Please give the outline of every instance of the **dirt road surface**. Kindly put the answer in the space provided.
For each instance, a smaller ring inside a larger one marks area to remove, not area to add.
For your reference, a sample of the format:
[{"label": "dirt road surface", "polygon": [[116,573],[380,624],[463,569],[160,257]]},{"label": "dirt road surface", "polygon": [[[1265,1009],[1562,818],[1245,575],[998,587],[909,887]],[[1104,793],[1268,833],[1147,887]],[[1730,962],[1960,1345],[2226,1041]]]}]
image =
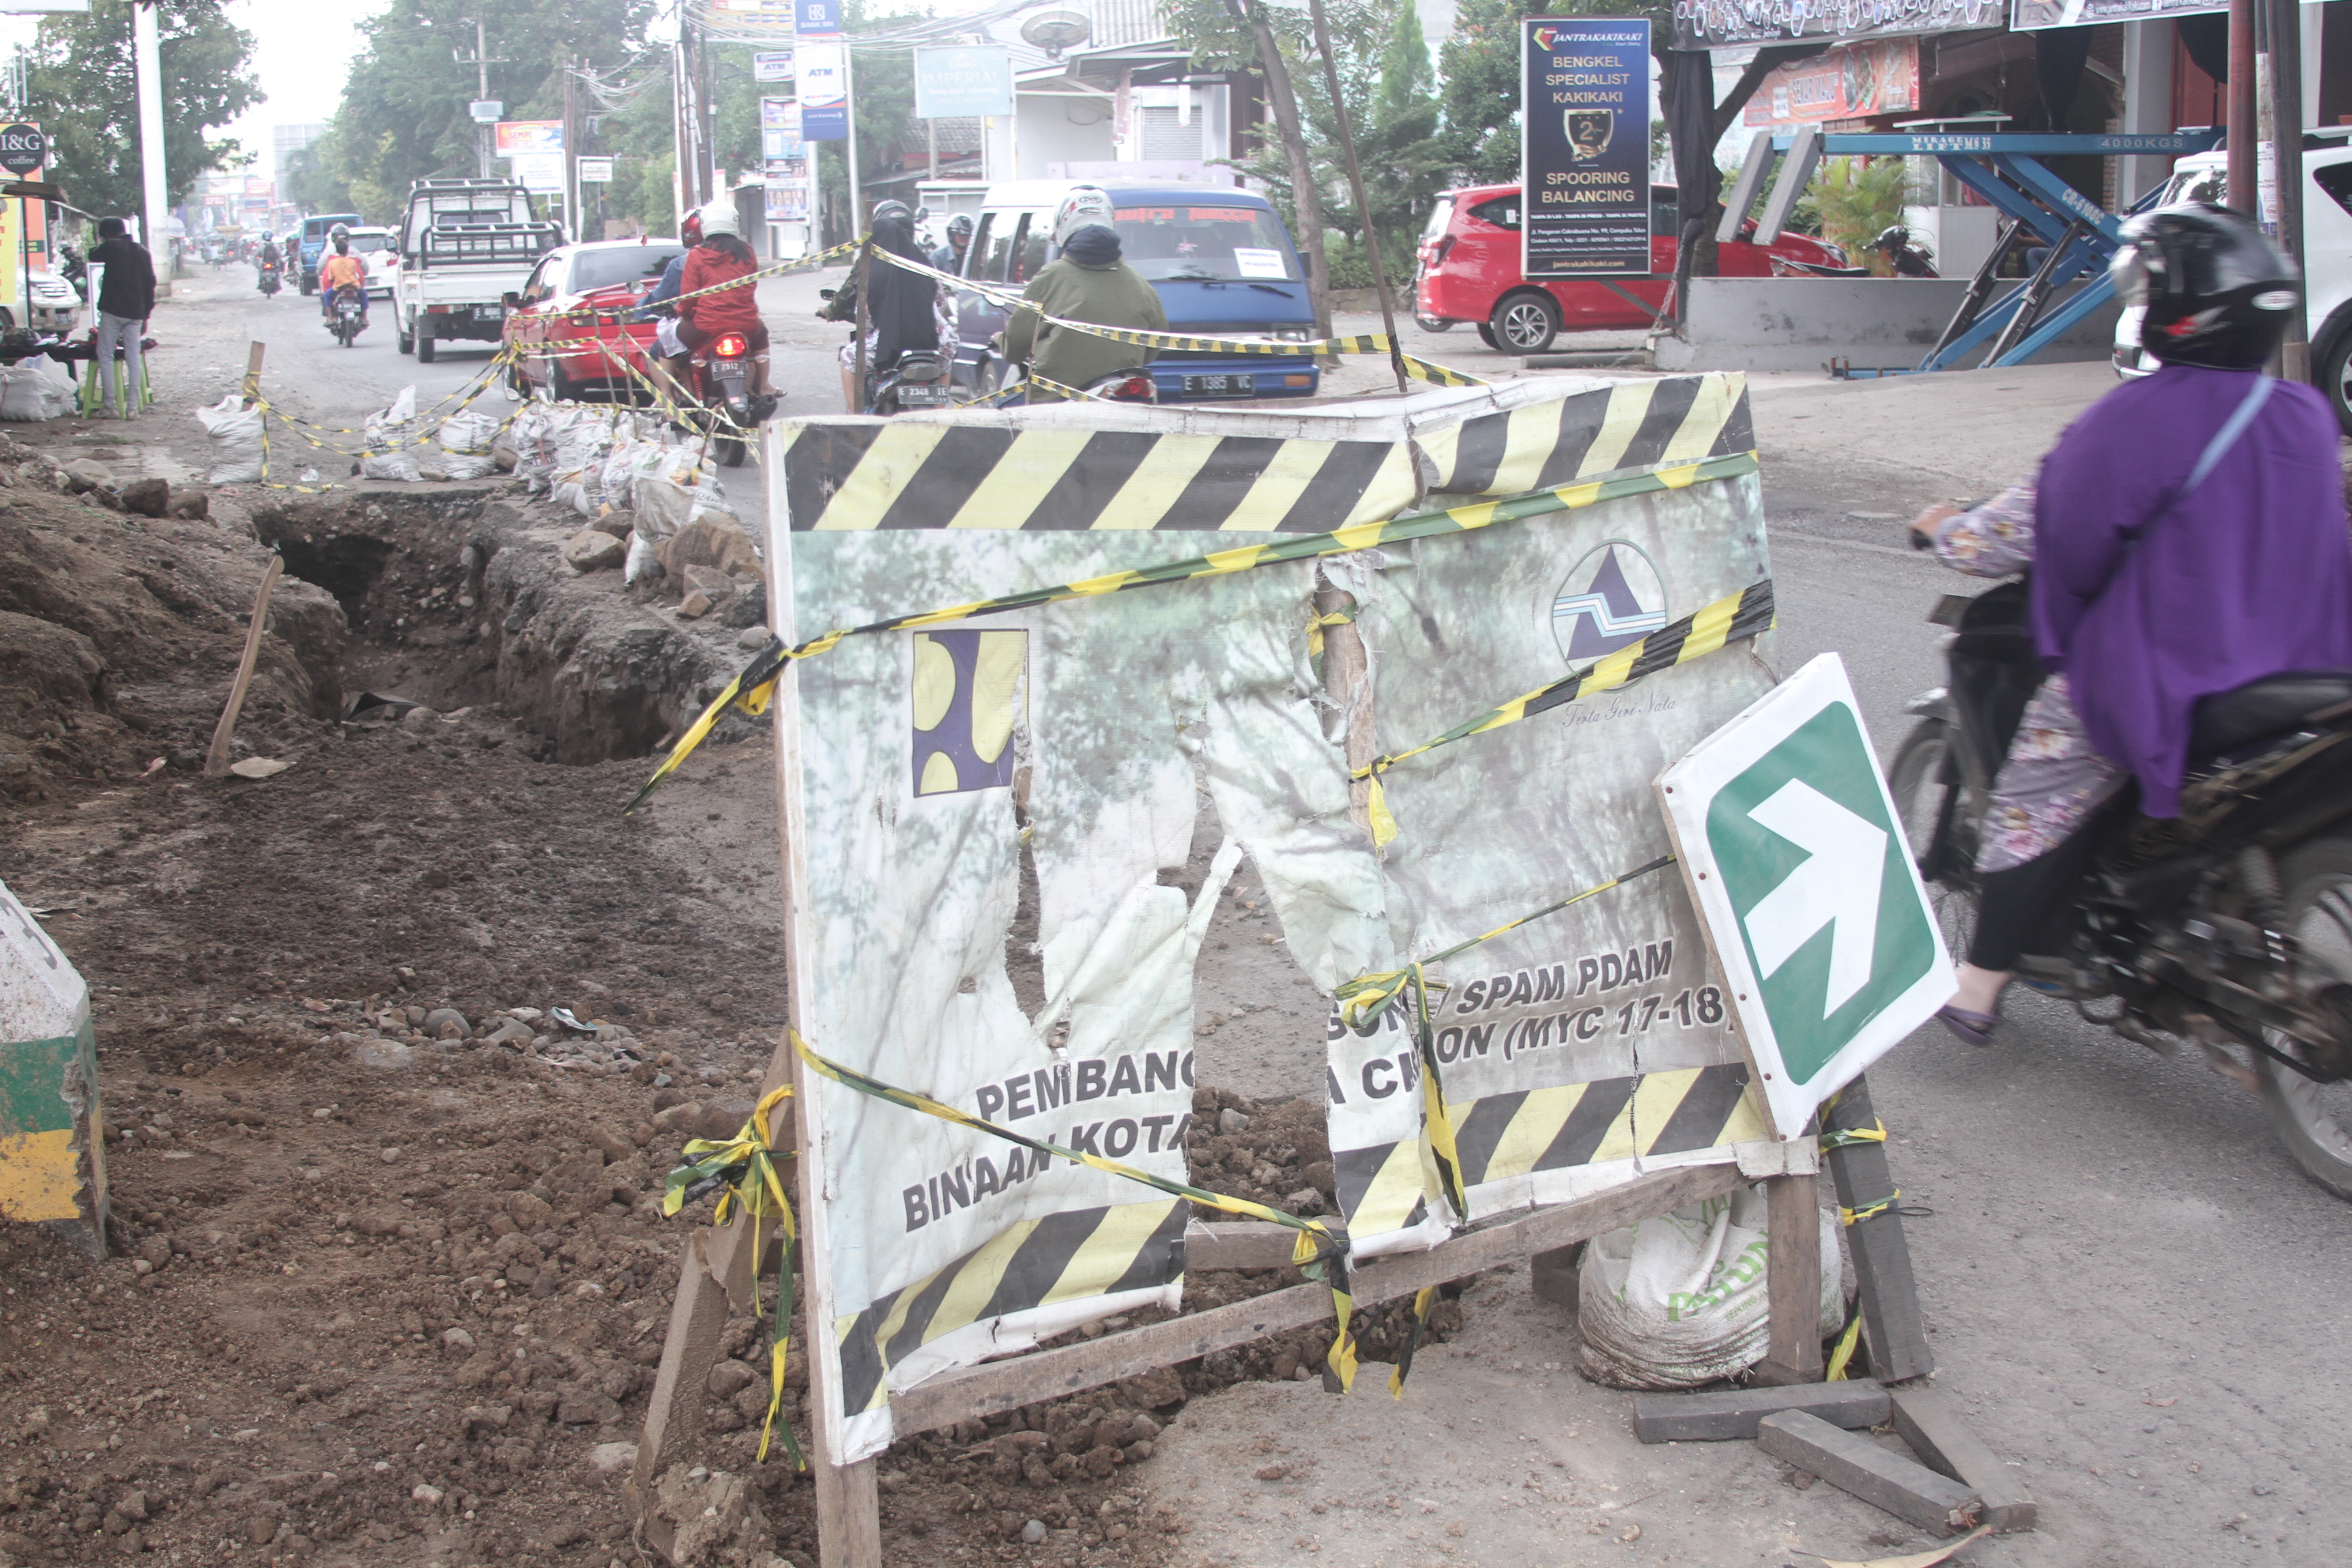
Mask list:
[{"label": "dirt road surface", "polygon": [[[772,768],[763,735],[730,731],[635,818],[616,810],[708,680],[739,657],[733,629],[680,622],[672,601],[562,572],[552,552],[576,524],[490,485],[377,487],[313,500],[239,486],[201,520],[135,518],[60,492],[19,456],[0,504],[0,874],[44,919],[94,986],[119,1226],[116,1257],[94,1263],[39,1232],[0,1231],[0,1563],[437,1564],[633,1563],[618,1495],[690,1215],[661,1220],[655,1201],[679,1140],[739,1125],[781,1020]],[[2345,1211],[2292,1169],[2243,1091],[2026,1002],[1987,1053],[1922,1034],[1873,1075],[1906,1203],[1940,1378],[2042,1502],[2042,1531],[1970,1547],[1979,1564],[2335,1563],[2352,1519],[2336,1487],[2347,1373]],[[1923,1550],[1927,1537],[1739,1444],[1640,1447],[1624,1396],[1576,1377],[1574,1315],[1533,1299],[1523,1268],[1481,1278],[1444,1309],[1401,1405],[1376,1362],[1346,1400],[1298,1377],[1321,1347],[1311,1332],[898,1447],[880,1465],[887,1560],[1080,1564],[1785,1564]],[[1758,379],[1786,660],[1844,650],[1884,751],[1900,738],[1902,698],[1937,680],[1924,609],[1948,583],[1898,546],[1895,518],[2018,473],[2104,382],[2080,366],[1865,387]],[[417,367],[380,331],[340,351],[293,296],[266,302],[204,279],[158,314],[160,415],[137,426],[19,426],[35,449],[184,483],[207,462],[190,409],[236,385],[248,336],[268,334],[272,396],[319,425],[349,424],[407,384],[429,401],[478,368],[460,354]],[[1203,1110],[1249,1114],[1240,1133],[1201,1117],[1195,1178],[1272,1202],[1329,1184],[1317,1106],[1320,1003],[1299,990],[1246,873],[1207,943],[1197,1007]],[[809,1568],[808,1483],[752,1456],[765,1388],[730,1363],[710,1386],[700,1463],[751,1479],[777,1556]],[[267,539],[304,565],[281,591],[239,752],[293,763],[272,779],[205,782],[194,770],[233,666]],[[816,279],[769,284],[789,406],[833,406],[832,328],[803,319]],[[1275,1287],[1272,1274],[1189,1280],[1188,1308]],[[1475,339],[1420,335],[1414,352],[1495,374]],[[391,721],[337,722],[362,689],[422,703]],[[1059,1460],[1033,1486],[1009,1460],[1035,1429]],[[1370,1356],[1395,1353],[1391,1313],[1364,1325]],[[553,1022],[559,1005],[603,1026],[585,1036]]]}]

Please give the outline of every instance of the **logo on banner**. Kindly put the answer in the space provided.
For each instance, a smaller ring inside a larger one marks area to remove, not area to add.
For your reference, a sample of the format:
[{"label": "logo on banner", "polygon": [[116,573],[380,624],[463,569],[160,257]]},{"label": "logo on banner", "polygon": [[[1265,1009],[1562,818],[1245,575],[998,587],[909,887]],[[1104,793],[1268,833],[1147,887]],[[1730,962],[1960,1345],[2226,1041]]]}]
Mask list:
[{"label": "logo on banner", "polygon": [[1561,37],[1561,29],[1547,26],[1537,26],[1532,33],[1532,37],[1539,48],[1547,52],[1551,51],[1555,47],[1556,40]]},{"label": "logo on banner", "polygon": [[1578,666],[1614,651],[1667,625],[1666,596],[1661,574],[1646,554],[1629,541],[1612,540],[1592,549],[1572,567],[1555,596],[1552,616],[1553,631],[1565,658]]},{"label": "logo on banner", "polygon": [[912,717],[915,794],[924,795],[1006,787],[1012,784],[1015,752],[1010,743],[1022,714],[1027,633],[1024,631],[941,631],[913,636]]},{"label": "logo on banner", "polygon": [[1614,110],[1572,110],[1565,112],[1565,131],[1575,162],[1581,163],[1603,157],[1608,152],[1614,119]]}]

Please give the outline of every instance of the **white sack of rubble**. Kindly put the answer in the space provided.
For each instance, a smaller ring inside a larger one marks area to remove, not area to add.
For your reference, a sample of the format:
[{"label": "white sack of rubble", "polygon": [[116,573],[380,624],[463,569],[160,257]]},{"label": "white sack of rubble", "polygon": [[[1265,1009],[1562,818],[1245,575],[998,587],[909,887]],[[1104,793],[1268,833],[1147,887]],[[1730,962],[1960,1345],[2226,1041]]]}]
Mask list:
[{"label": "white sack of rubble", "polygon": [[212,440],[214,461],[206,478],[209,484],[219,485],[258,481],[263,478],[263,415],[258,408],[247,409],[238,395],[232,393],[216,405],[197,409],[196,417]]},{"label": "white sack of rubble", "polygon": [[[1733,1375],[1763,1360],[1769,1347],[1767,1199],[1761,1185],[1743,1185],[1726,1196],[1708,1199],[1593,1238],[1586,1247],[1580,1268],[1580,1373],[1591,1382],[1628,1389],[1690,1388]],[[1835,1335],[1843,1324],[1839,1226],[1828,1212],[1822,1212],[1820,1333]]]},{"label": "white sack of rubble", "polygon": [[544,405],[533,402],[517,414],[507,436],[518,457],[513,475],[525,483],[529,493],[536,495],[545,492],[553,456],[551,431],[551,416]]},{"label": "white sack of rubble", "polygon": [[501,423],[492,415],[476,410],[452,414],[440,426],[436,436],[437,443],[445,453],[454,456],[488,456]]},{"label": "white sack of rubble", "polygon": [[387,407],[369,415],[362,421],[362,437],[367,447],[379,447],[405,443],[411,437],[411,427],[416,417],[415,390],[413,384],[404,387]]},{"label": "white sack of rubble", "polygon": [[75,384],[70,374],[43,356],[24,360],[12,366],[0,367],[0,422],[37,422],[60,416],[71,409],[75,400]]},{"label": "white sack of rubble", "polygon": [[359,462],[360,477],[377,480],[418,481],[424,477],[417,454],[410,448],[362,453]]}]

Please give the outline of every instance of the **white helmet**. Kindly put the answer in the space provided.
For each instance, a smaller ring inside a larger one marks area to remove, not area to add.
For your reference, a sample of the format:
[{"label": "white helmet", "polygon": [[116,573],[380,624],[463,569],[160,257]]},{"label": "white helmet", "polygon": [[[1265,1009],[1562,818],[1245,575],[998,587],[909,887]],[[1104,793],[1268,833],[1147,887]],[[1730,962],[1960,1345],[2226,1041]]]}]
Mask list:
[{"label": "white helmet", "polygon": [[740,237],[741,230],[740,216],[732,201],[719,200],[707,205],[701,211],[701,228],[705,239],[722,235]]},{"label": "white helmet", "polygon": [[1107,192],[1096,185],[1080,185],[1069,192],[1057,208],[1054,221],[1053,240],[1057,247],[1066,246],[1070,237],[1080,228],[1096,226],[1112,227],[1114,221],[1114,206]]}]

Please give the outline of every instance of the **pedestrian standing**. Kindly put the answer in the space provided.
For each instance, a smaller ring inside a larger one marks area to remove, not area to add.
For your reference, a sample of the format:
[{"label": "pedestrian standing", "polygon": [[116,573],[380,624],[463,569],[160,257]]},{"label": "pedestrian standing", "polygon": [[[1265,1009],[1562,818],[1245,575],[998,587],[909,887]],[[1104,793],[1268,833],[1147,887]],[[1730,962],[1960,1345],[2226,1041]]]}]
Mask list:
[{"label": "pedestrian standing", "polygon": [[[155,277],[150,251],[129,237],[122,218],[106,217],[99,221],[100,242],[88,259],[105,268],[97,303],[98,321],[96,350],[102,370],[106,417],[136,418],[144,384],[141,342],[154,302]],[[117,404],[117,344],[121,345],[126,388],[121,401]]]}]

